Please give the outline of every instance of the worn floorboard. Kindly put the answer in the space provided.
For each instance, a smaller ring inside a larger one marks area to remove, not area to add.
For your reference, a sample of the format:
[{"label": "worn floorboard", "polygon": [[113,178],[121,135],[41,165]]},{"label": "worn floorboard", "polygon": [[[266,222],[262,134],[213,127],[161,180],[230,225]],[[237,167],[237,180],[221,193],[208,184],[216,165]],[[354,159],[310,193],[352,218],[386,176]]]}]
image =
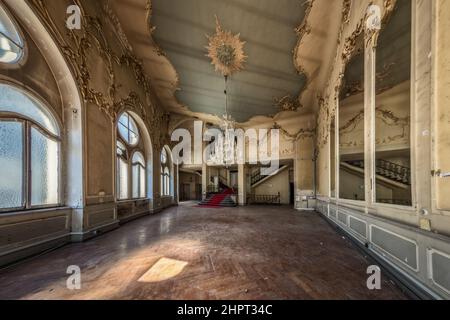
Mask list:
[{"label": "worn floorboard", "polygon": [[[255,207],[220,209],[209,209],[184,205],[169,209],[160,214],[139,219],[125,225],[119,229],[84,243],[70,245],[0,272],[0,299],[405,299],[405,295],[384,275],[380,291],[371,291],[366,288],[368,260],[346,239],[336,233],[317,213],[300,213],[286,207]],[[67,277],[66,270],[69,265],[78,265],[82,270],[82,289],[74,291],[68,290],[66,284]]]}]

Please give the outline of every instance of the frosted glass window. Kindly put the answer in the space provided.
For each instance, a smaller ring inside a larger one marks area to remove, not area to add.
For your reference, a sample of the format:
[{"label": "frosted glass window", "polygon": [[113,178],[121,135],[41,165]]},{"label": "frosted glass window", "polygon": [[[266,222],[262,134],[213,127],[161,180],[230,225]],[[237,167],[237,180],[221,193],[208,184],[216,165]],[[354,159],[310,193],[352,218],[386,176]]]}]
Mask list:
[{"label": "frosted glass window", "polygon": [[14,24],[1,5],[0,8],[0,63],[14,63],[18,61],[23,55],[23,42]]},{"label": "frosted glass window", "polygon": [[18,208],[24,206],[23,189],[23,170],[24,166],[23,151],[23,124],[20,122],[0,121],[0,209]]},{"label": "frosted glass window", "polygon": [[133,198],[139,198],[139,166],[135,165],[133,165],[132,173],[133,187],[132,185],[133,191]]},{"label": "frosted glass window", "polygon": [[59,143],[48,138],[35,128],[31,128],[31,205],[34,206],[55,205],[59,203],[58,197],[59,191]]},{"label": "frosted glass window", "polygon": [[145,161],[143,155],[139,152],[135,152],[132,159],[133,167],[132,171],[133,189],[133,198],[146,198],[145,189],[145,177],[146,173],[145,168]]},{"label": "frosted glass window", "polygon": [[0,84],[0,112],[7,112],[19,114],[35,122],[54,135],[58,137],[59,131],[56,122],[47,110],[46,111],[37,100],[30,96],[9,85],[4,84]]},{"label": "frosted glass window", "polygon": [[165,182],[164,169],[165,168],[161,167],[161,186],[160,184],[161,195],[165,195]]},{"label": "frosted glass window", "polygon": [[139,168],[140,172],[139,179],[140,186],[139,188],[140,198],[145,198],[146,196],[146,173],[145,168],[141,167]]},{"label": "frosted glass window", "polygon": [[145,161],[143,156],[140,152],[136,152],[133,156],[133,164],[140,164],[145,167]]},{"label": "frosted glass window", "polygon": [[47,206],[56,206],[60,204],[60,145],[59,128],[55,120],[46,108],[39,103],[37,99],[17,88],[4,84],[0,84],[0,210],[3,211],[33,208]]},{"label": "frosted glass window", "polygon": [[168,167],[166,166],[162,166],[161,169],[161,195],[165,196],[169,196],[170,194],[170,171]]},{"label": "frosted glass window", "polygon": [[135,122],[132,118],[128,113],[123,113],[119,118],[118,129],[119,133],[124,140],[130,145],[136,145],[139,141],[139,137],[138,128]]},{"label": "frosted glass window", "polygon": [[121,142],[117,141],[117,155],[121,156],[126,157],[127,154],[126,149],[126,148]]},{"label": "frosted glass window", "polygon": [[133,181],[133,198],[137,199],[138,198],[144,198],[146,197],[145,190],[145,174],[146,174],[145,170],[146,169],[139,165],[133,165],[133,171],[132,175]]},{"label": "frosted glass window", "polygon": [[123,200],[128,199],[128,166],[127,162],[120,158],[118,160],[118,176],[119,174],[118,181],[118,189],[119,199]]},{"label": "frosted glass window", "polygon": [[161,162],[162,164],[166,164],[167,162],[167,152],[164,148],[161,153]]}]

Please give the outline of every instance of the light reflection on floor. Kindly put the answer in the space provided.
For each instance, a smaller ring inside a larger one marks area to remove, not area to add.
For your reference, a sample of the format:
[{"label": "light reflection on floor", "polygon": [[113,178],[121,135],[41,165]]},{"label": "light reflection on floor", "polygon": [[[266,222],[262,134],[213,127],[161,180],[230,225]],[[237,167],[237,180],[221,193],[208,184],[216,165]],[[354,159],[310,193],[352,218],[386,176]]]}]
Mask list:
[{"label": "light reflection on floor", "polygon": [[180,261],[167,258],[161,258],[158,262],[153,265],[137,282],[152,283],[159,282],[167,280],[175,277],[181,273],[188,264],[187,262]]}]

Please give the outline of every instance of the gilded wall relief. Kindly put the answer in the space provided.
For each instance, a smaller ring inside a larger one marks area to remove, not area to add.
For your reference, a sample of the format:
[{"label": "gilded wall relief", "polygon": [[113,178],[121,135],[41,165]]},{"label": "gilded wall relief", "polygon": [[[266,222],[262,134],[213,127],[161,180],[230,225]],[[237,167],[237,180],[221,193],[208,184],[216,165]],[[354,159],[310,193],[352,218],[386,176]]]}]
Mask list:
[{"label": "gilded wall relief", "polygon": [[[282,98],[277,101],[277,105],[280,109],[280,111],[297,111],[298,109],[302,108],[301,100],[302,96],[307,90],[310,84],[311,79],[311,75],[306,71],[305,67],[298,63],[299,59],[298,60],[300,49],[301,43],[305,36],[311,34],[311,27],[309,21],[310,16],[315,0],[307,0],[304,4],[306,7],[305,16],[302,22],[295,30],[298,40],[293,52],[293,58],[294,64],[299,74],[304,74],[306,79],[305,85],[300,95],[296,98],[289,97],[292,102],[287,105],[282,103],[280,106],[280,102],[287,97]],[[283,109],[287,107],[287,110]]]},{"label": "gilded wall relief", "polygon": [[[408,148],[409,146],[410,117],[402,117],[398,116],[391,110],[377,106],[376,111],[376,118],[378,123],[380,123],[380,128],[377,130],[376,145],[386,147],[390,145],[403,145]],[[346,122],[339,128],[340,138],[340,145],[342,148],[359,147],[364,147],[364,141],[357,141],[352,138],[355,134],[355,131],[363,129],[364,111],[361,111],[356,114]]]},{"label": "gilded wall relief", "polygon": [[284,138],[288,141],[296,142],[296,141],[309,138],[314,138],[315,136],[315,129],[301,129],[295,133],[293,134],[289,133],[286,129],[282,128],[279,124],[275,122],[272,128],[273,129],[278,129]]},{"label": "gilded wall relief", "polygon": [[288,96],[285,96],[280,99],[275,98],[274,101],[276,107],[281,111],[297,111],[301,106],[300,101],[298,97],[293,97],[290,95],[286,95]]},{"label": "gilded wall relief", "polygon": [[[350,0],[344,0],[342,10],[342,22],[338,42],[339,46],[337,52],[335,60],[335,69],[328,85],[326,93],[319,95],[317,102],[319,110],[317,120],[317,149],[320,150],[328,143],[329,132],[331,124],[331,119],[335,116],[337,103],[343,82],[344,75],[344,71],[348,62],[351,58],[356,50],[357,40],[360,35],[364,32],[365,42],[365,46],[376,45],[379,31],[375,29],[367,30],[366,26],[367,12],[361,12],[362,17],[357,19],[354,23],[353,29],[347,33],[345,32],[353,18],[357,13],[352,9],[357,4]],[[383,0],[383,15],[382,22],[386,21],[394,9],[396,0]],[[356,91],[361,91],[361,84],[357,83],[352,85]],[[367,7],[371,4],[367,0]],[[380,76],[384,76],[382,73]]]},{"label": "gilded wall relief", "polygon": [[[150,80],[145,73],[141,62],[133,53],[130,45],[120,25],[119,21],[107,4],[102,9],[104,17],[90,16],[80,0],[73,1],[81,8],[83,17],[81,30],[69,30],[61,23],[65,21],[54,19],[51,15],[45,0],[31,0],[31,3],[51,33],[56,39],[62,51],[73,71],[82,97],[87,102],[96,106],[114,121],[121,110],[126,107],[137,113],[147,124],[153,143],[158,143],[162,145],[169,140],[166,132],[169,116],[154,103],[156,99],[152,90]],[[123,96],[118,95],[123,86],[117,76],[118,72],[117,68],[132,72],[137,87],[144,93],[145,99],[139,94],[132,90]],[[92,82],[95,60],[100,58],[106,70],[106,88],[104,83],[99,84]],[[105,36],[105,23],[109,23],[108,27],[113,29],[119,43],[119,52],[114,52]],[[62,21],[59,26],[56,21]],[[92,52],[94,48],[96,52]]]}]

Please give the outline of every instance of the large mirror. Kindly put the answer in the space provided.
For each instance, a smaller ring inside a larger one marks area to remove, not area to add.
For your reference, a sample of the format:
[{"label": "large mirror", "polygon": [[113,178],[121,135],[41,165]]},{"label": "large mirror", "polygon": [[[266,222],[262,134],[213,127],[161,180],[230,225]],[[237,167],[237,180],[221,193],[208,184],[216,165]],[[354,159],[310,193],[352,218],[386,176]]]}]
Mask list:
[{"label": "large mirror", "polygon": [[338,107],[339,117],[339,198],[360,201],[365,201],[365,193],[364,132],[364,34],[361,32],[356,41],[356,45],[353,54],[346,67],[341,87]]},{"label": "large mirror", "polygon": [[393,13],[383,25],[378,40],[376,52],[376,73],[375,77],[376,89],[376,115],[375,142],[376,150],[375,158],[376,202],[395,205],[412,206],[411,181],[411,131],[410,127],[411,117],[411,64],[412,0],[397,0]]},{"label": "large mirror", "polygon": [[335,135],[336,127],[336,119],[337,118],[333,117],[331,122],[330,129],[330,136],[329,134],[330,140],[330,197],[332,198],[336,198],[336,133]]}]

